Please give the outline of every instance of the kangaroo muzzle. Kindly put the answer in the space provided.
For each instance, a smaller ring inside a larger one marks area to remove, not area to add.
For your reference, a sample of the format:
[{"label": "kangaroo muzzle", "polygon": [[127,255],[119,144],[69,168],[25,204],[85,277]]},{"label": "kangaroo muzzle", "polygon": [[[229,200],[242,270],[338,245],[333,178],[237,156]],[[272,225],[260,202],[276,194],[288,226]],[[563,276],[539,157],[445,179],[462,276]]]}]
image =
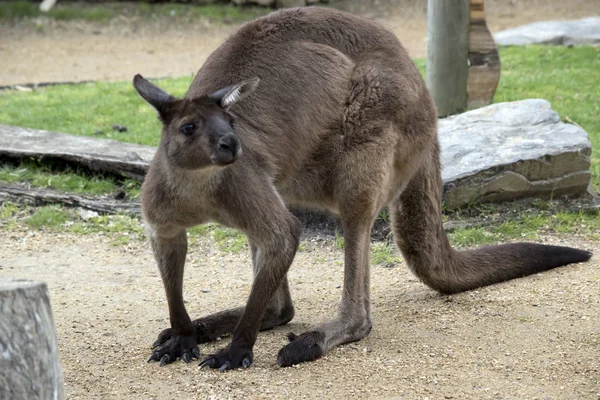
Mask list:
[{"label": "kangaroo muzzle", "polygon": [[222,166],[232,164],[241,155],[242,151],[238,138],[233,134],[227,134],[220,138],[214,149],[211,159],[213,164]]}]

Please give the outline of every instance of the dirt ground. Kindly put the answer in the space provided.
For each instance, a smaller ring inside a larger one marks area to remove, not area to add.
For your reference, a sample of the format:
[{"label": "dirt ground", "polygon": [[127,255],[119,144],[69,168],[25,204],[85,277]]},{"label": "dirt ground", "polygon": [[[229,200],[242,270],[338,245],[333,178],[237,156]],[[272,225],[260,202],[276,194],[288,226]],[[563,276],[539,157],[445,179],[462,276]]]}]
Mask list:
[{"label": "dirt ground", "polygon": [[[453,296],[440,296],[419,283],[403,264],[391,269],[373,265],[374,330],[366,340],[340,347],[316,362],[283,369],[276,367],[275,358],[289,331],[299,333],[334,315],[341,293],[343,255],[331,238],[312,237],[298,255],[289,275],[297,311],[295,319],[287,326],[260,334],[255,350],[255,363],[249,370],[220,373],[179,362],[162,368],[144,363],[158,332],[169,325],[163,288],[147,243],[134,239],[129,246],[113,246],[109,237],[100,235],[84,236],[20,230],[0,233],[0,275],[48,282],[58,334],[67,399],[313,398],[488,399],[600,399],[600,274],[598,259],[495,286]],[[235,27],[227,25],[207,25],[181,28],[162,22],[148,24],[141,21],[117,20],[106,26],[75,22],[57,24],[39,19],[37,28],[30,25],[0,26],[0,85],[55,81],[104,80],[129,80],[137,71],[149,77],[178,76],[194,73],[208,55]],[[191,246],[186,274],[185,292],[189,313],[194,317],[243,303],[250,289],[251,268],[248,254],[220,254],[208,238]],[[488,1],[488,21],[493,31],[538,20],[569,19],[600,14],[598,0],[562,1]],[[376,1],[378,7],[348,6],[392,28],[416,58],[426,55],[426,28],[424,7],[400,0],[393,6],[391,1]],[[573,235],[544,237],[540,241],[573,245],[600,253],[600,244]],[[227,344],[226,338],[218,343],[200,346],[203,356]]]},{"label": "dirt ground", "polygon": [[[4,24],[0,26],[0,86],[14,84],[92,80],[130,80],[137,72],[149,77],[183,76],[195,73],[210,53],[236,28],[232,25],[212,24],[205,21],[194,25],[182,25],[170,23],[168,18],[152,22],[122,17],[103,25],[78,22],[54,22],[41,18],[32,23],[22,24]],[[376,20],[393,30],[402,41],[413,57],[426,57],[426,0],[376,0],[356,1],[345,0],[336,2],[341,7]],[[540,20],[559,20],[580,18],[600,14],[599,0],[488,0],[486,4],[488,24],[492,32]]]},{"label": "dirt ground", "polygon": [[[437,295],[415,279],[403,263],[395,267],[372,266],[373,331],[367,339],[340,347],[316,362],[289,368],[278,368],[275,361],[278,350],[286,344],[286,332],[299,333],[334,315],[341,293],[343,255],[331,239],[316,237],[307,240],[290,271],[290,282],[297,313],[290,325],[260,334],[255,350],[255,363],[250,369],[220,373],[179,362],[163,367],[145,362],[158,332],[168,326],[166,303],[161,281],[146,242],[135,240],[129,246],[111,247],[108,237],[19,231],[3,233],[0,242],[0,275],[40,280],[48,283],[57,330],[68,399],[99,399],[344,398],[457,399],[597,399],[600,395],[600,279],[597,256],[589,263],[574,265],[467,293],[450,296]],[[192,317],[242,304],[249,292],[251,273],[249,253],[221,254],[207,238],[190,248],[185,283],[185,298]],[[542,242],[575,245],[600,253],[600,244],[576,237],[543,237]],[[203,356],[217,350],[230,340],[226,338],[219,342],[200,346]]]}]

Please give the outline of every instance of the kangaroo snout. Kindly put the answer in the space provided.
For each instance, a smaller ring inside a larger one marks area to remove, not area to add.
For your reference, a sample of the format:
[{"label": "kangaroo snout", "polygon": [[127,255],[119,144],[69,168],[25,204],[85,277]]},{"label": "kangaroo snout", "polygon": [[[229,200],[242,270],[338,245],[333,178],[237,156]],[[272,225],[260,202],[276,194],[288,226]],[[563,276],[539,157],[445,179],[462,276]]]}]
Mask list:
[{"label": "kangaroo snout", "polygon": [[226,134],[220,138],[216,145],[211,158],[212,163],[216,165],[228,165],[232,163],[241,155],[242,151],[238,138],[233,134]]}]

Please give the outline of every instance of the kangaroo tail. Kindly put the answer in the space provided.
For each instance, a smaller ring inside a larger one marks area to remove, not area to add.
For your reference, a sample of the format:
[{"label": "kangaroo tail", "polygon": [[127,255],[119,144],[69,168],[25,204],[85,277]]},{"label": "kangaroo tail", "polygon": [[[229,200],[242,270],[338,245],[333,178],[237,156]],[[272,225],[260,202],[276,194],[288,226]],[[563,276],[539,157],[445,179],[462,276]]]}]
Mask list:
[{"label": "kangaroo tail", "polygon": [[456,293],[536,273],[572,263],[587,261],[591,256],[591,252],[568,247],[543,245],[530,243],[516,243],[485,247],[473,250],[459,251],[452,249],[444,232],[441,217],[441,194],[442,184],[439,160],[439,146],[436,142],[426,160],[397,199],[390,205],[393,229],[398,246],[412,271],[428,286],[442,293]]}]

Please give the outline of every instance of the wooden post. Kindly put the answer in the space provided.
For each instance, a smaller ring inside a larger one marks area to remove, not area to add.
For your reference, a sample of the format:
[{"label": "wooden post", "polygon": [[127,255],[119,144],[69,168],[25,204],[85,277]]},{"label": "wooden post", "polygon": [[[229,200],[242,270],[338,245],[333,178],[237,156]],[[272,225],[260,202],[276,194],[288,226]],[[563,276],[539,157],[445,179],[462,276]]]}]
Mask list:
[{"label": "wooden post", "polygon": [[60,400],[64,399],[63,376],[59,361],[57,338],[46,285],[38,282],[0,278],[0,399],[23,400]]},{"label": "wooden post", "polygon": [[447,116],[464,110],[467,105],[468,48],[469,14],[470,0],[428,0],[428,37],[427,84],[437,107],[439,116]]},{"label": "wooden post", "polygon": [[470,108],[476,108],[491,104],[500,78],[500,60],[498,50],[492,35],[487,27],[485,19],[485,7],[484,0],[471,0],[470,11],[469,46],[469,64],[467,86],[468,100],[466,105]]}]

